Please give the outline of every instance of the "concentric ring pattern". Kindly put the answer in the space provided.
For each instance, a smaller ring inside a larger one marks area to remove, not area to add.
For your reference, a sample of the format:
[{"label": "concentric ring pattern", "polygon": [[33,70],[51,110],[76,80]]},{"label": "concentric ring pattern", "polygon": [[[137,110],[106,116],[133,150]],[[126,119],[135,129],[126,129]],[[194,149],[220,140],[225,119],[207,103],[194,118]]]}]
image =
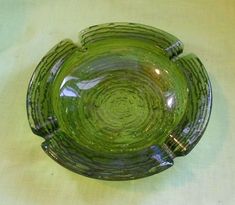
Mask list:
[{"label": "concentric ring pattern", "polygon": [[112,23],[90,27],[80,33],[82,47],[77,46],[69,40],[62,41],[46,55],[38,66],[31,80],[27,97],[27,108],[30,125],[34,133],[45,138],[42,147],[51,157],[64,166],[80,174],[99,179],[114,180],[122,180],[139,178],[159,172],[173,165],[173,158],[189,152],[199,140],[205,129],[209,118],[211,105],[211,91],[209,79],[203,66],[198,58],[192,54],[181,58],[177,57],[183,50],[182,43],[175,37],[163,31],[150,27],[138,24],[118,23]]}]

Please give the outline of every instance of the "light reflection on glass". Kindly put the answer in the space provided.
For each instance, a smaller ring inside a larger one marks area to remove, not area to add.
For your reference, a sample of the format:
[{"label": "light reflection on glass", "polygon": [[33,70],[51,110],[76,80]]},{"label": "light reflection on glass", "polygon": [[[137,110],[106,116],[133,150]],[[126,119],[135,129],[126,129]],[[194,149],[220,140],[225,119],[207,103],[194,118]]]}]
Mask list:
[{"label": "light reflection on glass", "polygon": [[173,96],[170,96],[167,100],[167,106],[170,108],[172,108],[173,102],[174,104],[174,100]]},{"label": "light reflection on glass", "polygon": [[70,76],[66,76],[61,84],[60,88],[61,88],[69,81],[74,80],[78,80],[78,78],[76,77]]},{"label": "light reflection on glass", "polygon": [[160,75],[160,70],[159,69],[155,69],[156,74]]},{"label": "light reflection on glass", "polygon": [[68,86],[64,86],[66,87],[63,87],[60,93],[60,96],[63,97],[80,97],[80,96],[74,88]]},{"label": "light reflection on glass", "polygon": [[61,84],[60,89],[60,96],[63,97],[80,97],[80,94],[79,94],[81,90],[86,90],[90,89],[94,87],[103,80],[105,76],[99,77],[96,78],[91,80],[87,80],[79,81],[79,78],[71,76],[67,76],[63,81]]},{"label": "light reflection on glass", "polygon": [[99,83],[101,82],[104,77],[103,75],[103,77],[99,77],[91,80],[86,80],[79,82],[76,84],[80,90],[87,90],[94,87]]},{"label": "light reflection on glass", "polygon": [[175,93],[170,92],[166,92],[165,95],[166,99],[166,103],[167,107],[171,109],[172,108],[175,106],[176,102],[176,98]]}]

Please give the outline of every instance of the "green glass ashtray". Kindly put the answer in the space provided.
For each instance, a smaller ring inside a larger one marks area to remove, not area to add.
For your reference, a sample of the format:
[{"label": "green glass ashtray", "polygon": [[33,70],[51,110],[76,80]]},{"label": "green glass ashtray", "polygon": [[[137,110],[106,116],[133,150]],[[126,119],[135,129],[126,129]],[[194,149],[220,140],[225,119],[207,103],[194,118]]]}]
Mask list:
[{"label": "green glass ashtray", "polygon": [[75,172],[93,178],[109,180],[126,180],[144,177],[160,172],[172,166],[174,157],[187,155],[198,142],[206,129],[210,114],[212,102],[212,96],[211,85],[206,70],[198,57],[193,54],[181,55],[183,48],[182,42],[172,35],[161,30],[145,25],[130,23],[109,23],[90,27],[79,33],[79,44],[74,43],[70,40],[64,40],[59,43],[46,54],[37,67],[30,81],[27,96],[27,109],[29,122],[32,130],[35,134],[44,138],[42,145],[43,150],[58,163]]}]

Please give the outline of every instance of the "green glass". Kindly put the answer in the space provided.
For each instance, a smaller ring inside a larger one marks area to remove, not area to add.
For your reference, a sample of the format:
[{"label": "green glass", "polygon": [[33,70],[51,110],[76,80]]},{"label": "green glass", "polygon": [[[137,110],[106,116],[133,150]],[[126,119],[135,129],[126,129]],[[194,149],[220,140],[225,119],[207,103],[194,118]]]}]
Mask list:
[{"label": "green glass", "polygon": [[70,40],[64,40],[51,49],[41,61],[34,72],[29,85],[27,97],[27,107],[29,123],[33,132],[46,140],[42,144],[43,150],[56,161],[71,170],[89,177],[108,180],[124,180],[140,178],[154,174],[164,170],[173,165],[173,159],[178,156],[183,156],[190,152],[200,139],[206,128],[210,114],[212,102],[212,95],[210,82],[205,69],[198,57],[192,54],[180,56],[183,50],[183,45],[181,41],[172,35],[161,30],[145,25],[130,23],[109,23],[90,27],[79,33],[79,45],[74,43]]}]

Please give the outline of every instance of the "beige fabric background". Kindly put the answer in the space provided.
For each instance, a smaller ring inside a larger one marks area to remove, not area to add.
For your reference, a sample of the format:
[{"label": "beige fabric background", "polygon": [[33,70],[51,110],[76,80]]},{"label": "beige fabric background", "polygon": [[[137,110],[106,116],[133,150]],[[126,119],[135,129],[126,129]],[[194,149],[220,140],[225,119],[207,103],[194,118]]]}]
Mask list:
[{"label": "beige fabric background", "polygon": [[[170,205],[235,205],[235,62],[235,0],[229,0],[89,0],[42,0],[38,1],[32,0],[0,0],[0,205],[49,205],[53,204],[60,205],[64,204],[69,205]],[[113,182],[94,180],[73,173],[60,166],[44,154],[40,147],[42,139],[33,135],[28,125],[25,106],[25,98],[28,81],[35,67],[41,58],[54,44],[65,38],[70,38],[77,42],[77,35],[80,30],[91,25],[113,21],[123,21],[143,23],[157,27],[176,35],[185,43],[185,52],[194,52],[200,57],[208,71],[212,82],[214,94],[213,111],[208,129],[197,147],[186,158],[177,158],[173,167],[160,174],[139,180],[122,182]]]}]

